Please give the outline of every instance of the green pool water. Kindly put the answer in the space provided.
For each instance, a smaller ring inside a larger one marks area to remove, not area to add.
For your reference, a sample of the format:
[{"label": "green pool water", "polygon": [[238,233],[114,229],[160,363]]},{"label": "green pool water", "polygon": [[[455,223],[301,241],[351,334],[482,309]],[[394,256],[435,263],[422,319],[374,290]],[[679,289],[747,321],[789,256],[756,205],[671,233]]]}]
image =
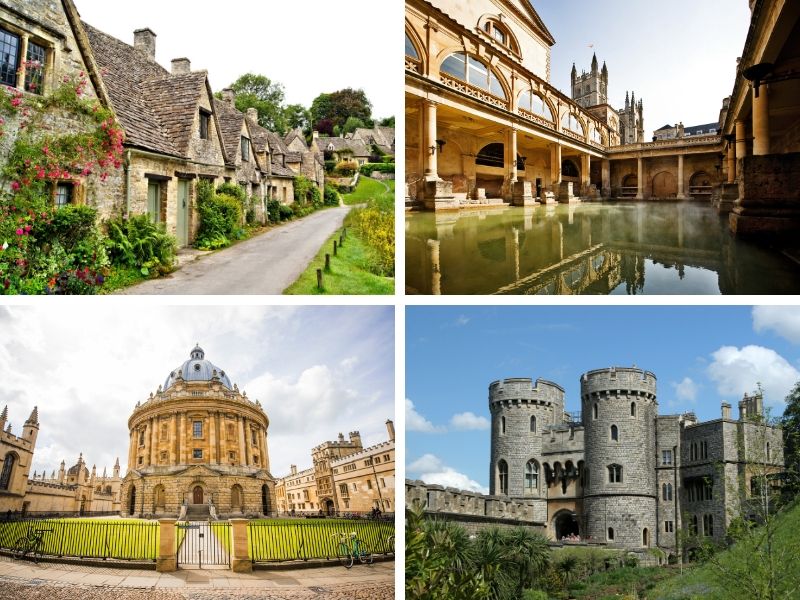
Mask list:
[{"label": "green pool water", "polygon": [[654,203],[610,202],[516,208],[492,208],[444,213],[410,213],[406,215],[406,287],[410,294],[644,294],[800,294],[800,266],[779,252],[734,238],[728,231],[726,219],[705,203],[685,202]]}]

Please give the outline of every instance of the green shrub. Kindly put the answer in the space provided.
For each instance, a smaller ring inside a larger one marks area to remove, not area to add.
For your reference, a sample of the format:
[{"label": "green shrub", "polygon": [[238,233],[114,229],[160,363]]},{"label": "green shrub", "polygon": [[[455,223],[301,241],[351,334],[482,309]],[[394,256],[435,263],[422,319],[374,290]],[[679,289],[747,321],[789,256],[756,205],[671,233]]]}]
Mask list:
[{"label": "green shrub", "polygon": [[85,206],[69,205],[53,212],[49,222],[43,222],[36,234],[37,240],[47,243],[59,242],[68,252],[92,234],[95,228],[97,213],[96,209]]},{"label": "green shrub", "polygon": [[278,200],[272,199],[274,200],[268,200],[267,205],[268,218],[271,223],[276,223],[283,219],[281,219],[281,204]]},{"label": "green shrub", "polygon": [[166,233],[164,225],[153,223],[148,215],[138,215],[125,219],[120,218],[112,220],[106,222],[107,237],[105,244],[112,263],[117,266],[135,268],[139,269],[142,274],[146,276],[153,270],[163,273],[171,271],[177,249],[177,243],[174,237]]},{"label": "green shrub", "polygon": [[241,186],[230,182],[227,182],[217,187],[216,193],[219,195],[227,195],[236,198],[243,206],[247,199],[247,195]]},{"label": "green shrub", "polygon": [[335,172],[344,177],[349,177],[353,175],[357,172],[359,168],[357,162],[353,161],[342,161],[337,164],[335,168]]},{"label": "green shrub", "polygon": [[334,160],[325,160],[324,163],[326,175],[332,173],[335,169],[337,162]]},{"label": "green shrub", "polygon": [[366,163],[360,167],[360,171],[361,175],[366,176],[370,176],[373,172],[388,173],[395,173],[395,166],[393,162],[391,163]]},{"label": "green shrub", "polygon": [[330,184],[326,184],[324,192],[324,206],[338,206],[340,202],[340,196],[336,187]]},{"label": "green shrub", "polygon": [[347,221],[357,230],[359,235],[366,243],[375,255],[373,272],[378,275],[390,277],[394,275],[395,233],[393,203],[382,202],[375,200],[370,200],[366,208],[354,209],[348,216]]},{"label": "green shrub", "polygon": [[242,204],[239,198],[244,194],[239,187],[228,184],[219,188],[228,190],[239,189],[239,197],[226,194],[214,193],[209,182],[199,182],[198,187],[198,211],[200,218],[200,225],[195,245],[199,248],[223,247],[229,245],[230,240],[239,238],[244,234],[241,228],[242,218]]},{"label": "green shrub", "polygon": [[280,220],[283,221],[291,220],[295,215],[293,207],[288,205],[279,204],[279,212]]}]

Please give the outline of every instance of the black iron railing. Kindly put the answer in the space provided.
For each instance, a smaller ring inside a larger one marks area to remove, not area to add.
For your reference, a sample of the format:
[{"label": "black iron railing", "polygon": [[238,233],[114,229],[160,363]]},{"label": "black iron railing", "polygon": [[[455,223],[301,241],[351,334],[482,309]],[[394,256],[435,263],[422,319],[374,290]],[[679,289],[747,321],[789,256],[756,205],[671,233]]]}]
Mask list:
[{"label": "black iron railing", "polygon": [[215,522],[192,522],[176,524],[176,556],[178,565],[196,566],[200,568],[204,565],[230,565],[230,556],[232,549],[231,524],[225,521],[217,521]]},{"label": "black iron railing", "polygon": [[394,553],[394,519],[341,519],[327,518],[316,520],[262,520],[252,521],[248,524],[249,552],[250,558],[255,562],[272,562],[317,559],[336,560],[340,533],[348,536],[354,532],[367,550],[376,555]]},{"label": "black iron railing", "polygon": [[16,550],[31,529],[47,529],[52,530],[44,534],[42,542],[42,553],[49,556],[147,561],[155,561],[158,551],[158,523],[83,519],[79,520],[39,519],[27,519],[14,521],[0,521],[0,549]]}]

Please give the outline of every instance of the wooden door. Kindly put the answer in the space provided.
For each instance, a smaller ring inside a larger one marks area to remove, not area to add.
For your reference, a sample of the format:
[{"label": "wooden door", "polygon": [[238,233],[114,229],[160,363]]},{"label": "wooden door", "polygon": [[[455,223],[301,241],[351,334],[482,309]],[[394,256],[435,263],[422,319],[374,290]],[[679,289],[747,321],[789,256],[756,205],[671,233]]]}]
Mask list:
[{"label": "wooden door", "polygon": [[185,180],[179,180],[178,185],[177,227],[176,235],[179,247],[184,247],[188,245],[189,232],[188,228],[189,218],[189,181]]},{"label": "wooden door", "polygon": [[148,182],[148,213],[150,216],[152,222],[157,223],[161,221],[160,209],[161,207],[161,187],[159,182],[153,181]]},{"label": "wooden door", "polygon": [[193,491],[193,504],[203,504],[203,490],[200,486],[196,486]]}]

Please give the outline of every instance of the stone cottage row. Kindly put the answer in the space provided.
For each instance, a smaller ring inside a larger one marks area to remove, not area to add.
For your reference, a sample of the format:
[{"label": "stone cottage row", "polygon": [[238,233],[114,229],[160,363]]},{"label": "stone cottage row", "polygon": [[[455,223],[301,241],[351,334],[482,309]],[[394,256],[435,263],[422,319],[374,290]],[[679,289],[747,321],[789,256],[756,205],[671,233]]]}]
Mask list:
[{"label": "stone cottage row", "polygon": [[235,109],[233,91],[225,90],[222,100],[214,98],[206,71],[192,71],[189,58],[173,59],[169,72],[156,62],[156,34],[148,28],[135,31],[131,46],[83,22],[72,0],[27,0],[23,3],[0,3],[0,84],[29,96],[50,94],[66,81],[87,80],[82,93],[112,110],[125,135],[123,165],[102,181],[94,175],[71,177],[52,186],[53,201],[58,205],[82,203],[98,208],[100,219],[133,214],[149,214],[154,221],[163,222],[182,247],[191,243],[199,226],[196,205],[197,181],[204,180],[237,183],[246,193],[259,221],[266,222],[266,202],[273,198],[290,205],[294,199],[294,179],[300,173],[324,188],[324,165],[322,153],[308,148],[301,130],[290,132],[285,138],[260,126],[254,108],[245,114]]}]

